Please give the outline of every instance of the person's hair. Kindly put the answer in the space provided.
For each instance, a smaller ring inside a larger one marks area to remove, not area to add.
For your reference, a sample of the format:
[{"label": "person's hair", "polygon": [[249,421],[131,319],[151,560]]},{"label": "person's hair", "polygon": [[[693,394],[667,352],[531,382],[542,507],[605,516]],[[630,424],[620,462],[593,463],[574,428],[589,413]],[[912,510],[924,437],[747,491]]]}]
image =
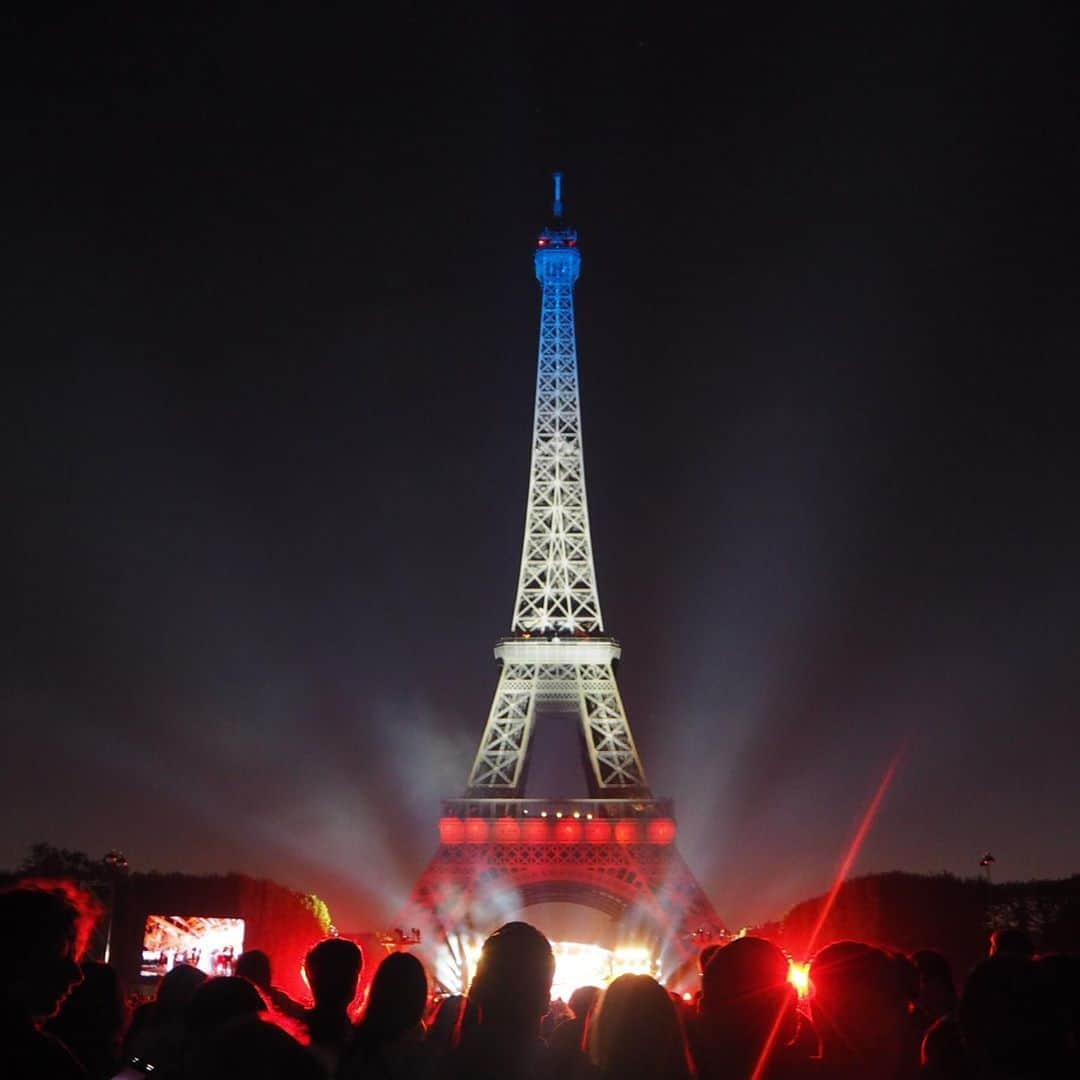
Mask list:
[{"label": "person's hair", "polygon": [[1031,937],[1025,931],[1015,927],[995,928],[990,937],[990,956],[1005,955],[1010,955],[1030,958],[1034,956],[1035,950]]},{"label": "person's hair", "polygon": [[169,1016],[180,1016],[184,1014],[196,992],[208,979],[207,974],[191,964],[178,964],[163,976],[159,982],[155,998],[159,1017],[163,1019]]},{"label": "person's hair", "polygon": [[485,941],[469,993],[479,1010],[481,1024],[537,1024],[548,1008],[554,971],[554,956],[547,938],[532,925],[521,922],[510,922],[499,928]]},{"label": "person's hair", "polygon": [[601,999],[589,1029],[588,1039],[590,1056],[599,1069],[602,1077],[623,1080],[688,1080],[690,1073],[685,1038],[676,1008],[667,991],[649,975],[626,974],[618,977],[608,986]]},{"label": "person's hair", "polygon": [[16,970],[24,966],[40,963],[42,958],[63,951],[70,943],[73,959],[79,961],[85,952],[96,922],[101,913],[101,906],[93,896],[70,881],[58,879],[25,879],[12,886],[0,889],[0,970]]},{"label": "person's hair", "polygon": [[921,980],[926,981],[933,981],[946,985],[951,989],[954,988],[952,970],[948,960],[941,952],[931,949],[920,949],[911,954],[911,961],[918,970]]},{"label": "person's hair", "polygon": [[257,1077],[261,1080],[325,1080],[326,1072],[320,1063],[296,1040],[275,1024],[249,1016],[243,1016],[221,1026],[194,1048],[190,1071],[187,1075],[196,1076],[201,1080],[235,1080],[239,1077]]},{"label": "person's hair", "polygon": [[193,1036],[203,1036],[229,1022],[245,1016],[256,1016],[267,1011],[266,1001],[249,980],[235,976],[211,978],[198,988],[192,998],[187,1011],[188,1027]]},{"label": "person's hair", "polygon": [[735,1061],[739,1069],[756,1060],[768,1043],[774,1050],[786,1046],[794,1038],[797,1028],[797,993],[788,980],[789,963],[783,952],[774,944],[764,939],[746,935],[719,949],[708,964],[703,976],[699,1026],[701,1037],[696,1050],[713,1061]]},{"label": "person's hair", "polygon": [[415,956],[405,952],[395,952],[384,959],[375,972],[364,1013],[357,1025],[356,1038],[359,1046],[366,1047],[395,1039],[421,1022],[427,1005],[428,991],[427,976],[423,966]]},{"label": "person's hair", "polygon": [[813,1019],[821,1038],[823,1059],[833,1061],[833,1055],[854,1056],[864,1061],[881,1061],[901,1052],[907,1018],[908,992],[903,975],[891,955],[871,945],[852,941],[840,941],[823,948],[811,962],[810,976],[814,990],[811,1005]]},{"label": "person's hair", "polygon": [[271,970],[270,959],[264,951],[257,949],[243,951],[236,960],[234,970],[235,975],[247,979],[262,991],[269,991],[271,987]]},{"label": "person's hair", "polygon": [[347,1007],[356,995],[357,981],[363,965],[362,952],[356,943],[344,938],[327,938],[315,945],[305,957],[304,968],[316,1007]]},{"label": "person's hair", "polygon": [[586,985],[575,989],[571,994],[567,1004],[570,1011],[576,1019],[585,1019],[600,998],[602,991],[598,986]]},{"label": "person's hair", "polygon": [[718,950],[704,972],[702,988],[702,1007],[707,1011],[736,1008],[745,1013],[755,1011],[762,1007],[762,999],[767,996],[769,1006],[776,991],[783,990],[786,996],[791,987],[788,981],[789,964],[784,954],[776,945],[762,938],[745,936]]}]

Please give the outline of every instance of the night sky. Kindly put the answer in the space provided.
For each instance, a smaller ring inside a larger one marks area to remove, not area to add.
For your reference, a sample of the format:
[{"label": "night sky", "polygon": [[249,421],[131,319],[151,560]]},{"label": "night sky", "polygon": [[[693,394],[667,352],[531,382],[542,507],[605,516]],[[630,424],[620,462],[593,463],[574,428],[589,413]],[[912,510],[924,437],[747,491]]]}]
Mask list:
[{"label": "night sky", "polygon": [[[435,848],[440,797],[461,795],[497,680],[491,645],[510,628],[525,509],[539,304],[531,254],[558,167],[584,257],[577,306],[589,503],[605,627],[624,644],[620,684],[654,792],[677,797],[681,848],[724,919],[735,926],[771,917],[828,886],[849,835],[894,754],[903,761],[855,869],[973,873],[988,849],[1001,879],[1080,871],[1077,438],[1080,59],[1068,5],[785,5],[692,19],[671,5],[391,5],[267,10],[112,3],[7,18],[4,233],[5,489],[0,866],[14,866],[35,839],[100,854],[116,846],[137,870],[246,871],[325,896],[340,927],[386,926]],[[585,787],[577,760],[548,755],[536,771],[571,794]]]}]

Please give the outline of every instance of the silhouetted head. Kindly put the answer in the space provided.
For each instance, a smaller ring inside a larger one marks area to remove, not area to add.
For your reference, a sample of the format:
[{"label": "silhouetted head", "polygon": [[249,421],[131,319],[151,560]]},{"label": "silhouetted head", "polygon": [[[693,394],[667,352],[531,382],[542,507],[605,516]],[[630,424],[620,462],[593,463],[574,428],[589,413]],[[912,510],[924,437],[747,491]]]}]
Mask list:
[{"label": "silhouetted head", "polygon": [[548,1008],[554,971],[554,958],[550,944],[544,935],[532,925],[521,922],[511,922],[496,930],[484,944],[469,994],[479,1010],[481,1025],[538,1026]]},{"label": "silhouetted head", "polygon": [[343,938],[328,938],[315,945],[307,954],[304,965],[307,980],[317,1009],[347,1009],[355,997],[363,960],[360,948],[353,942]]},{"label": "silhouetted head", "polygon": [[667,991],[651,976],[628,974],[618,977],[608,986],[601,999],[589,1032],[590,1055],[603,1076],[628,1080],[640,1077],[652,1080],[684,1080],[690,1076],[685,1041],[676,1008]]},{"label": "silhouetted head", "polygon": [[268,955],[263,950],[253,949],[241,953],[236,961],[234,971],[235,975],[247,979],[262,991],[267,992],[271,989],[271,967]]},{"label": "silhouetted head", "polygon": [[704,974],[700,1011],[702,1033],[719,1056],[734,1055],[741,1060],[759,1055],[775,1026],[774,1046],[784,1046],[795,1036],[797,993],[788,980],[789,963],[784,953],[774,944],[761,938],[747,936],[738,939],[719,949],[709,962]]},{"label": "silhouetted head", "polygon": [[944,955],[935,950],[923,949],[912,954],[911,959],[919,973],[919,989],[916,1003],[925,1016],[935,1019],[955,1009],[957,998],[950,964]]},{"label": "silhouetted head", "polygon": [[204,1036],[230,1022],[243,1017],[256,1017],[267,1010],[267,1005],[259,991],[246,979],[234,976],[225,976],[208,980],[195,991],[187,1011],[188,1029],[195,1036]]},{"label": "silhouetted head", "polygon": [[721,943],[711,943],[700,950],[698,957],[698,975],[702,977],[710,961],[723,946]]},{"label": "silhouetted head", "polygon": [[250,1017],[242,1017],[226,1024],[209,1034],[195,1051],[188,1075],[195,1076],[202,1080],[235,1080],[239,1078],[256,1077],[260,1080],[325,1080],[326,1070],[297,1041],[275,1024]]},{"label": "silhouetted head", "polygon": [[127,1020],[127,1011],[119,978],[115,970],[107,964],[95,962],[85,962],[81,965],[82,981],[74,987],[62,1004],[61,1008],[49,1026],[49,1030],[66,1042],[71,1044],[74,1033],[95,1032],[104,1040],[118,1037]]},{"label": "silhouetted head", "polygon": [[570,1011],[576,1019],[584,1019],[596,1004],[602,993],[599,987],[589,985],[577,988],[572,993],[567,1004]]},{"label": "silhouetted head", "polygon": [[393,1038],[419,1024],[422,1020],[427,1004],[428,992],[427,975],[420,961],[410,953],[396,952],[386,957],[379,966],[372,982],[367,1004],[360,1026],[365,1029],[374,1027],[383,1038]]},{"label": "silhouetted head", "polygon": [[92,929],[96,913],[89,896],[68,882],[25,882],[0,892],[0,1000],[34,1016],[43,1018],[53,1015],[68,991],[82,979],[78,961]]},{"label": "silhouetted head", "polygon": [[178,1017],[183,1015],[199,987],[208,980],[207,974],[192,965],[180,964],[175,966],[163,976],[158,986],[156,997],[159,1020],[173,1015]]},{"label": "silhouetted head", "polygon": [[820,1036],[823,1058],[827,1063],[858,1062],[875,1065],[887,1071],[903,1055],[907,1023],[908,989],[894,959],[880,948],[852,941],[842,941],[826,947],[811,961],[810,974],[813,990],[811,1005],[813,1020]]},{"label": "silhouetted head", "polygon": [[1029,935],[1023,930],[1013,927],[995,929],[990,936],[989,951],[989,956],[1008,955],[1031,959],[1034,955],[1035,951],[1033,943]]}]

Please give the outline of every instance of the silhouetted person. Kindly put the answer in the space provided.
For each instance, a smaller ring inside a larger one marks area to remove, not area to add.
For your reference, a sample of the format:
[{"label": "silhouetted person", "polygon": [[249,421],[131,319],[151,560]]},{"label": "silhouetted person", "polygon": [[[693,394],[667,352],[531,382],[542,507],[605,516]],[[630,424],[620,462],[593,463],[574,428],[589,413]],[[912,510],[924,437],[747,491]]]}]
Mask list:
[{"label": "silhouetted person", "polygon": [[82,979],[78,962],[80,943],[89,934],[88,916],[74,887],[23,884],[0,892],[0,1077],[64,1080],[86,1076],[83,1067],[60,1041],[40,1030],[39,1024],[54,1015],[67,993]]},{"label": "silhouetted person", "polygon": [[575,1068],[585,1047],[586,1028],[593,1010],[603,993],[598,986],[583,986],[574,990],[567,1003],[570,1016],[558,1025],[547,1040],[553,1061],[552,1065],[553,1071],[560,1072]]},{"label": "silhouetted person", "polygon": [[[207,1043],[220,1031],[236,1021],[260,1019],[269,1009],[260,992],[247,980],[233,976],[210,977],[197,989],[187,1009],[186,1034],[182,1051],[182,1076],[194,1079],[199,1075],[192,1068],[193,1059],[199,1056]],[[154,1080],[159,1076],[159,1070],[154,1069]]]},{"label": "silhouetted person", "polygon": [[989,947],[989,956],[1007,955],[1018,956],[1029,959],[1034,957],[1035,952],[1034,945],[1029,935],[1023,930],[1013,927],[995,929],[990,936]]},{"label": "silhouetted person", "polygon": [[463,1038],[476,1026],[478,1015],[475,1004],[463,995],[451,995],[442,1000],[427,1031],[426,1040],[432,1048],[436,1059],[441,1058],[457,1047]]},{"label": "silhouetted person", "polygon": [[248,1015],[230,1021],[207,1035],[193,1055],[188,1073],[190,1080],[318,1080],[326,1080],[327,1074],[322,1065],[296,1040],[275,1024]]},{"label": "silhouetted person", "polygon": [[958,999],[949,962],[943,954],[935,950],[923,949],[912,954],[911,959],[919,973],[918,993],[915,1002],[918,1011],[928,1024],[955,1011]]},{"label": "silhouetted person", "polygon": [[813,995],[811,999],[812,1016],[819,1035],[825,1075],[850,1076],[871,1076],[885,1080],[916,1075],[918,1067],[917,1047],[911,1044],[908,1006],[908,990],[893,958],[883,950],[859,942],[843,941],[828,946],[816,955],[810,967]]},{"label": "silhouetted person", "polygon": [[235,976],[222,976],[209,979],[196,990],[187,1011],[187,1025],[190,1038],[202,1038],[228,1023],[244,1017],[256,1018],[267,1011],[267,1004],[257,989],[246,979]]},{"label": "silhouetted person", "polygon": [[354,942],[341,938],[330,938],[317,943],[305,957],[304,968],[314,1001],[313,1007],[304,1011],[303,1021],[309,1033],[311,1051],[331,1076],[336,1069],[339,1059],[352,1031],[349,1009],[356,997],[358,981],[363,962],[361,950]]},{"label": "silhouetted person", "polygon": [[931,1024],[922,1041],[920,1057],[921,1064],[920,1077],[926,1080],[966,1080],[971,1075],[958,1019],[954,1013],[943,1015]]},{"label": "silhouetted person", "polygon": [[235,962],[235,975],[247,979],[260,990],[272,1007],[283,1016],[293,1020],[302,1020],[305,1009],[303,1005],[296,1001],[283,990],[273,985],[270,958],[263,950],[254,949],[242,952]]},{"label": "silhouetted person", "polygon": [[187,1038],[188,1009],[197,990],[208,980],[208,976],[196,967],[182,964],[175,966],[160,979],[155,1000],[136,1009],[124,1045],[124,1060],[136,1058],[155,1067],[155,1080],[178,1074],[181,1067]]},{"label": "silhouetted person", "polygon": [[1071,1052],[1072,1075],[1080,1075],[1080,955],[1044,954],[1037,959],[1040,980],[1061,1023],[1061,1036]]},{"label": "silhouetted person", "polygon": [[423,1080],[433,1073],[434,1049],[424,1041],[423,1019],[428,999],[427,976],[422,964],[411,953],[397,952],[386,957],[375,972],[363,1016],[355,1027],[338,1069],[338,1076],[344,1080],[376,1080]]},{"label": "silhouetted person", "polygon": [[550,1001],[548,1009],[541,1021],[540,1033],[542,1038],[547,1042],[553,1032],[567,1020],[572,1015],[568,1005],[560,999],[554,999]]},{"label": "silhouetted person", "polygon": [[120,1043],[127,1020],[127,1008],[118,977],[114,969],[104,963],[86,962],[81,965],[82,981],[74,987],[62,1004],[58,1013],[46,1023],[45,1030],[59,1038],[80,1061],[91,1080],[111,1080],[120,1067],[121,1057]]},{"label": "silhouetted person", "polygon": [[1053,983],[1037,962],[1020,955],[998,954],[981,962],[972,972],[965,985],[958,1011],[962,1035],[972,1073],[981,1080],[1067,1076],[1068,1034],[1053,994]]},{"label": "silhouetted person", "polygon": [[690,1080],[690,1072],[686,1044],[676,1007],[667,991],[648,975],[625,974],[615,979],[604,992],[589,1030],[589,1053],[601,1080]]},{"label": "silhouetted person", "polygon": [[548,1062],[546,1046],[538,1036],[540,1023],[548,1008],[554,969],[554,958],[549,942],[534,926],[520,922],[510,922],[497,930],[485,941],[469,994],[478,1011],[477,1024],[446,1059],[445,1075],[463,1080],[530,1080],[544,1075]]},{"label": "silhouetted person", "polygon": [[778,1075],[793,1058],[792,1044],[798,1030],[797,993],[788,980],[789,962],[779,947],[764,939],[747,936],[734,941],[714,954],[705,968],[694,1049],[700,1075],[704,1077],[750,1077],[768,1047],[769,1075]]}]

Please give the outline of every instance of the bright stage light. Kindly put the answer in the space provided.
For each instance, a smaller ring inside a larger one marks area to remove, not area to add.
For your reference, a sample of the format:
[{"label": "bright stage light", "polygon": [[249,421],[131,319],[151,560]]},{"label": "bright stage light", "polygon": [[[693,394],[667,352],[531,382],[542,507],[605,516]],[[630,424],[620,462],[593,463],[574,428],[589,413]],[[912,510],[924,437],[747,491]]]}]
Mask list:
[{"label": "bright stage light", "polygon": [[659,974],[659,965],[653,955],[652,951],[646,946],[621,946],[612,951],[611,980],[623,974],[645,974],[657,978]]},{"label": "bright stage light", "polygon": [[[624,946],[611,950],[595,944],[569,941],[551,941],[555,963],[555,971],[551,994],[552,999],[567,1001],[575,989],[584,986],[606,987],[613,979],[623,974],[646,974],[659,978],[659,962],[648,946]],[[449,948],[443,949],[436,965],[436,975],[441,983],[453,992],[466,992],[468,984],[475,972],[481,953],[482,939],[458,935]]]},{"label": "bright stage light", "polygon": [[600,946],[583,943],[558,941],[551,944],[555,958],[555,973],[551,993],[552,999],[567,1001],[575,989],[589,985],[605,987],[611,978],[612,960],[611,951]]},{"label": "bright stage light", "polygon": [[808,997],[810,986],[809,969],[807,964],[791,961],[789,965],[788,980],[796,990],[800,999]]}]

